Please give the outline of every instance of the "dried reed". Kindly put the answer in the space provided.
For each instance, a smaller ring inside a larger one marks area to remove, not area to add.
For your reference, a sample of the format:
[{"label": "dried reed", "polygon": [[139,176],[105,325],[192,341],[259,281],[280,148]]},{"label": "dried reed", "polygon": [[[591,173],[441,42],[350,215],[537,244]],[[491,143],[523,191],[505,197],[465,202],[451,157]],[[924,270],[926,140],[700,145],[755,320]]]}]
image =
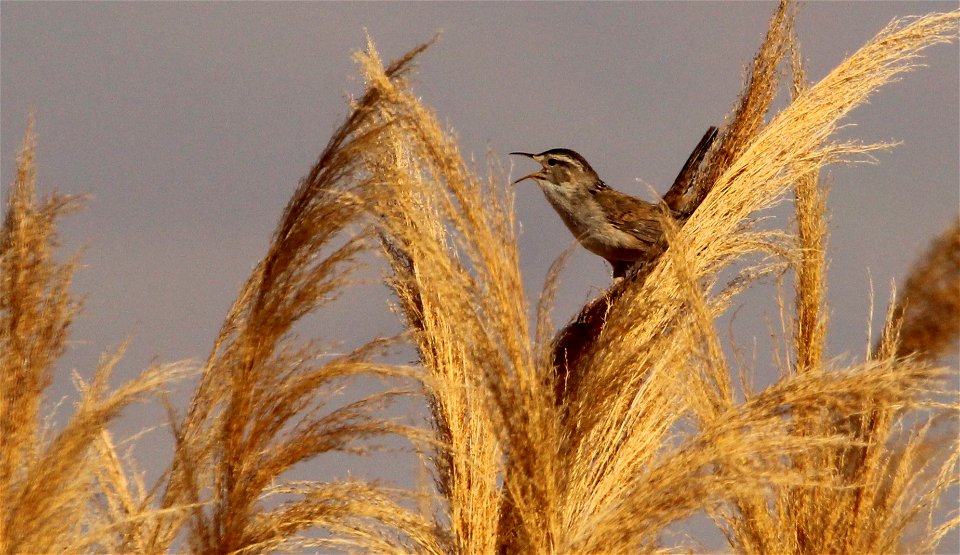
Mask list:
[{"label": "dried reed", "polygon": [[[881,358],[845,369],[823,368],[824,204],[814,176],[824,164],[886,146],[827,143],[839,119],[877,88],[910,66],[920,48],[955,38],[957,14],[933,15],[905,25],[894,24],[814,87],[797,91],[795,101],[767,124],[763,119],[777,88],[776,67],[793,44],[791,7],[783,2],[777,12],[738,107],[694,178],[693,212],[682,227],[670,226],[668,252],[587,308],[588,333],[580,332],[581,349],[545,356],[526,329],[515,261],[508,193],[475,176],[457,155],[454,143],[410,93],[380,78],[375,56],[365,57],[368,82],[379,82],[391,104],[382,117],[400,120],[369,165],[391,194],[392,205],[377,207],[385,250],[394,270],[392,283],[422,356],[439,436],[447,448],[436,456],[439,489],[448,504],[455,547],[486,551],[493,542],[504,552],[617,552],[652,546],[665,526],[706,507],[729,525],[731,543],[745,550],[771,551],[788,547],[781,533],[787,524],[796,529],[797,512],[769,511],[769,492],[793,492],[812,487],[838,488],[836,460],[823,463],[824,453],[843,453],[863,439],[832,426],[810,426],[809,414],[826,413],[828,418],[920,403],[942,371],[914,359]],[[797,298],[796,367],[778,384],[738,403],[713,321],[752,278],[781,269],[784,263],[796,266],[803,291]],[[749,215],[777,203],[796,182],[800,228],[796,245],[787,233],[752,231]],[[711,294],[719,270],[756,253],[768,259],[742,273],[734,285]],[[576,371],[555,408],[548,403],[559,378],[555,360]],[[497,529],[489,525],[497,492],[491,485],[498,470],[503,481]],[[694,425],[694,432],[678,433],[684,420]],[[846,546],[877,545],[843,538]],[[870,510],[862,509],[855,517],[864,522]],[[492,454],[501,450],[499,471]]]},{"label": "dried reed", "polygon": [[95,475],[105,462],[104,454],[93,447],[95,440],[104,437],[108,426],[127,406],[184,374],[181,366],[157,366],[110,392],[107,382],[124,349],[104,357],[89,384],[78,381],[80,396],[72,416],[57,434],[40,428],[43,393],[52,381],[56,361],[63,352],[72,320],[80,304],[68,291],[77,260],[76,256],[62,265],[54,259],[57,218],[80,207],[80,198],[54,194],[39,204],[36,193],[36,144],[32,118],[17,163],[17,174],[11,187],[0,239],[0,435],[3,441],[0,451],[0,553],[72,552],[108,540],[110,532],[96,526],[92,517],[97,492]]}]

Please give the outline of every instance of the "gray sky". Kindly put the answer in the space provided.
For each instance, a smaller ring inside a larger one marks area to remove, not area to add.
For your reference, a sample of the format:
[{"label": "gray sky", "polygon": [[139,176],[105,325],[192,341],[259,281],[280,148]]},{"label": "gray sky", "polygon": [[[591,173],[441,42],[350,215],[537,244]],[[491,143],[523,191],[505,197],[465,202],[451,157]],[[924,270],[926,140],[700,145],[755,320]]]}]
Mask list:
[{"label": "gray sky", "polygon": [[[745,67],[762,41],[773,3],[360,3],[237,4],[219,3],[3,3],[0,21],[0,174],[6,194],[29,111],[38,117],[40,190],[92,194],[86,210],[60,225],[67,252],[87,248],[73,289],[87,298],[63,364],[88,376],[102,352],[133,336],[114,383],[133,376],[153,360],[204,359],[234,295],[264,251],[282,208],[346,111],[344,96],[361,90],[350,53],[363,46],[366,28],[388,60],[443,30],[441,41],[421,58],[416,90],[459,135],[464,153],[482,160],[489,148],[505,161],[505,152],[566,147],[580,151],[611,186],[650,199],[646,183],[663,193],[706,127],[720,124],[740,92]],[[958,213],[959,54],[956,43],[926,50],[925,67],[888,86],[852,114],[841,137],[904,143],[876,156],[877,164],[831,167],[830,295],[832,324],[828,354],[852,360],[863,355],[868,307],[868,282],[872,275],[881,315],[891,279],[902,279],[922,249]],[[797,26],[810,77],[815,82],[897,16],[956,9],[957,2],[803,3]],[[528,183],[518,192],[521,262],[529,293],[534,300],[550,263],[572,240],[536,187]],[[305,324],[301,332],[335,340],[363,339],[400,330],[381,287],[372,284],[350,292],[331,310]],[[561,323],[609,282],[609,269],[601,259],[580,250],[567,267],[554,315]],[[741,345],[759,344],[761,382],[771,380],[767,328],[777,320],[769,285],[744,294],[735,327]],[[161,412],[137,409],[118,430],[128,433],[162,417]],[[143,449],[146,458],[167,460],[168,444],[160,439]],[[51,392],[54,400],[72,391],[65,371]],[[777,225],[787,221],[789,209],[775,211]],[[317,467],[336,472],[335,463]]]}]

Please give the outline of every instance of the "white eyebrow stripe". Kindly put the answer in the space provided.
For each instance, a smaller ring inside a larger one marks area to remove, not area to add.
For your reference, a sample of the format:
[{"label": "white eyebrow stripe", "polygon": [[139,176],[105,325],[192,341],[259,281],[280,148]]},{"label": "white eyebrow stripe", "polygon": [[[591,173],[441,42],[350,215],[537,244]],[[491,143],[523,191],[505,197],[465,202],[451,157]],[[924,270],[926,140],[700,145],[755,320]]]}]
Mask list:
[{"label": "white eyebrow stripe", "polygon": [[571,157],[565,155],[559,154],[550,155],[546,158],[553,159],[572,165],[579,165],[579,162]]}]

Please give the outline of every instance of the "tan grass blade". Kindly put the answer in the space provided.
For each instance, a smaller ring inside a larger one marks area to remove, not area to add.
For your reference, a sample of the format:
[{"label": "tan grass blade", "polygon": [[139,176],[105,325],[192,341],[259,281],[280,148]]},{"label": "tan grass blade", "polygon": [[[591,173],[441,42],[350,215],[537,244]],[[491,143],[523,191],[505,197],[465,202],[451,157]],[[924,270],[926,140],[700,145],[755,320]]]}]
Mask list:
[{"label": "tan grass blade", "polygon": [[[790,16],[784,3],[774,20],[757,82],[745,96],[741,134],[730,132],[716,149],[730,149],[730,161],[713,160],[721,169],[703,202],[671,240],[668,254],[592,306],[603,320],[603,330],[575,362],[579,371],[558,412],[549,410],[545,388],[556,375],[531,363],[524,320],[515,310],[523,290],[514,287],[513,251],[500,249],[505,239],[487,230],[510,232],[495,190],[487,196],[491,217],[478,210],[474,190],[481,190],[431,116],[401,86],[386,94],[396,101],[381,117],[403,122],[369,167],[392,192],[391,205],[377,207],[382,222],[385,250],[396,272],[392,282],[431,376],[438,430],[449,445],[467,445],[468,430],[458,421],[466,415],[497,438],[504,455],[503,477],[507,495],[496,532],[500,549],[545,552],[557,550],[623,550],[650,543],[662,527],[680,515],[731,498],[761,514],[764,483],[798,484],[827,480],[829,469],[813,468],[808,472],[771,463],[773,452],[799,454],[847,445],[853,440],[833,430],[797,436],[783,418],[826,405],[839,413],[860,410],[866,399],[889,408],[912,396],[937,373],[931,368],[890,362],[839,373],[788,376],[781,388],[756,394],[764,410],[736,405],[712,323],[746,279],[713,296],[707,295],[720,269],[752,253],[775,255],[745,277],[772,271],[783,257],[809,269],[811,279],[822,274],[815,259],[796,255],[782,234],[751,231],[749,215],[778,202],[789,186],[829,162],[879,146],[826,143],[839,118],[899,71],[907,70],[918,48],[950,39],[955,15],[929,16],[902,30],[892,27],[819,84],[804,92],[766,127],[762,125],[776,65],[787,45]],[[673,438],[670,427],[687,413],[703,429],[689,440],[702,447],[731,414],[741,414],[740,431],[705,459],[686,458],[684,464],[657,466],[660,447]],[[480,526],[451,485],[461,478],[451,469],[461,455],[478,452],[452,448],[440,469],[441,492],[458,514],[453,541],[481,529],[487,538],[491,528]],[[670,502],[676,513],[660,513],[641,493],[654,482],[683,484],[705,495]],[[727,445],[750,445],[757,457],[744,476],[740,454],[725,460]],[[813,291],[803,321],[818,322],[821,292]],[[807,244],[819,242],[815,217],[804,222]],[[380,79],[374,57],[367,76],[386,91],[394,85]],[[728,481],[697,471],[701,464],[738,478]],[[817,361],[823,349],[812,342],[804,360]],[[470,405],[471,387],[487,398],[485,403]],[[696,485],[704,479],[719,485],[709,490]],[[495,493],[486,488],[484,508]],[[650,474],[655,467],[675,475]],[[452,398],[464,409],[451,411]],[[763,430],[753,437],[741,429]],[[629,482],[638,475],[651,481]]]},{"label": "tan grass blade", "polygon": [[[290,330],[299,319],[331,300],[348,281],[358,254],[367,248],[368,231],[361,228],[361,216],[381,193],[365,184],[362,165],[364,153],[374,148],[390,122],[375,123],[383,95],[371,87],[359,98],[289,202],[268,251],[239,294],[214,345],[190,409],[181,421],[173,423],[178,447],[160,508],[165,510],[180,505],[191,505],[189,545],[196,552],[259,552],[287,544],[297,532],[337,518],[333,511],[325,522],[318,513],[337,504],[338,499],[318,500],[319,490],[301,506],[310,508],[311,518],[283,521],[285,513],[265,513],[260,504],[261,496],[294,465],[328,451],[357,449],[361,439],[402,431],[400,427],[372,416],[393,394],[374,395],[334,410],[324,406],[350,378],[379,374],[396,375],[399,370],[370,362],[391,344],[376,339],[343,356],[327,357],[314,342],[298,343]],[[157,524],[147,548],[151,551],[168,549],[184,522],[172,516]],[[398,79],[408,70],[414,57],[428,45],[421,45],[386,69],[386,79]]]},{"label": "tan grass blade", "polygon": [[[868,93],[910,66],[920,48],[955,37],[956,14],[934,14],[902,28],[890,27],[814,87],[800,94],[797,99],[745,145],[680,231],[674,244],[684,245],[690,254],[683,257],[684,271],[675,270],[678,255],[663,257],[640,278],[624,286],[623,293],[607,310],[604,329],[580,363],[591,372],[587,388],[580,391],[582,407],[575,420],[598,430],[632,428],[619,422],[632,424],[633,405],[624,403],[599,411],[615,393],[632,392],[646,381],[636,376],[644,370],[652,381],[660,374],[660,359],[671,359],[670,334],[689,325],[688,310],[698,314],[696,297],[681,292],[692,283],[709,288],[718,270],[770,240],[760,235],[752,244],[741,242],[750,213],[775,203],[786,187],[840,156],[861,152],[870,147],[826,144],[839,118],[867,97]],[[721,390],[689,388],[691,405],[702,405],[706,400],[718,407],[730,406]],[[892,408],[905,397],[882,398],[881,405]],[[722,411],[694,408],[700,415],[718,414]],[[762,507],[755,500],[752,504],[759,515]],[[597,420],[596,413],[607,415],[604,420]],[[835,437],[833,431],[818,436]],[[926,370],[920,375],[931,378]]]},{"label": "tan grass blade", "polygon": [[[389,202],[376,207],[385,250],[394,272],[391,282],[429,378],[426,382],[437,434],[444,447],[435,454],[438,486],[447,503],[454,550],[469,552],[491,552],[497,545],[501,497],[497,482],[501,445],[504,441],[511,458],[533,459],[529,451],[543,448],[544,438],[525,441],[548,416],[535,412],[552,406],[552,390],[540,383],[531,351],[508,197],[491,183],[483,183],[461,160],[455,144],[403,84],[386,81],[379,60],[371,47],[361,59],[368,82],[376,85],[390,101],[381,118],[395,118],[398,123],[379,152],[372,153],[368,165],[379,186],[389,191]],[[505,478],[518,497],[544,495],[511,473],[508,461]],[[549,468],[526,468],[526,477]],[[538,482],[549,489],[550,479]]]},{"label": "tan grass blade", "polygon": [[37,454],[39,438],[39,414],[43,391],[52,381],[53,363],[64,351],[68,328],[79,308],[79,302],[70,296],[69,287],[77,262],[76,258],[61,266],[54,261],[57,218],[79,206],[79,198],[54,195],[38,206],[36,187],[35,136],[31,117],[17,163],[16,177],[10,187],[3,226],[0,232],[0,272],[4,276],[0,285],[0,308],[2,315],[0,362],[0,383],[3,401],[0,405],[0,432],[4,446],[0,460],[0,491],[5,491],[15,481],[22,479],[21,472]]},{"label": "tan grass blade", "polygon": [[720,177],[745,151],[754,140],[763,126],[765,117],[776,95],[779,82],[777,69],[786,51],[789,38],[793,34],[796,6],[788,0],[781,0],[770,22],[767,34],[752,62],[747,82],[736,107],[723,128],[715,147],[707,156],[704,169],[694,177],[693,196],[689,203],[681,212],[691,214],[702,202]]},{"label": "tan grass blade", "polygon": [[36,192],[35,138],[31,121],[18,162],[18,170],[10,194],[0,238],[0,265],[3,277],[0,281],[0,414],[0,434],[4,438],[0,450],[0,552],[37,553],[67,551],[82,542],[111,540],[105,531],[100,536],[82,527],[95,496],[94,471],[102,462],[92,444],[125,407],[184,374],[182,366],[156,367],[110,392],[106,383],[121,354],[104,357],[90,385],[84,385],[75,411],[61,431],[48,440],[38,431],[43,393],[51,381],[55,363],[63,352],[69,326],[79,306],[68,291],[77,258],[61,265],[55,261],[57,217],[77,207],[77,199],[55,195],[38,205]]}]

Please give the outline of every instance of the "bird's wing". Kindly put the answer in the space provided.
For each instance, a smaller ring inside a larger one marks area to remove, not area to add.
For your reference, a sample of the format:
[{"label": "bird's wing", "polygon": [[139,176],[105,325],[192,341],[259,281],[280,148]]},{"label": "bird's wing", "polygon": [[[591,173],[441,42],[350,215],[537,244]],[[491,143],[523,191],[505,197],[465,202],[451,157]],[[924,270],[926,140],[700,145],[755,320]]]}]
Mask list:
[{"label": "bird's wing", "polygon": [[609,223],[618,229],[632,235],[643,242],[651,244],[657,243],[661,238],[663,233],[658,209],[655,205],[612,189],[608,188],[596,193],[607,198],[597,199],[606,209],[606,213]]}]

